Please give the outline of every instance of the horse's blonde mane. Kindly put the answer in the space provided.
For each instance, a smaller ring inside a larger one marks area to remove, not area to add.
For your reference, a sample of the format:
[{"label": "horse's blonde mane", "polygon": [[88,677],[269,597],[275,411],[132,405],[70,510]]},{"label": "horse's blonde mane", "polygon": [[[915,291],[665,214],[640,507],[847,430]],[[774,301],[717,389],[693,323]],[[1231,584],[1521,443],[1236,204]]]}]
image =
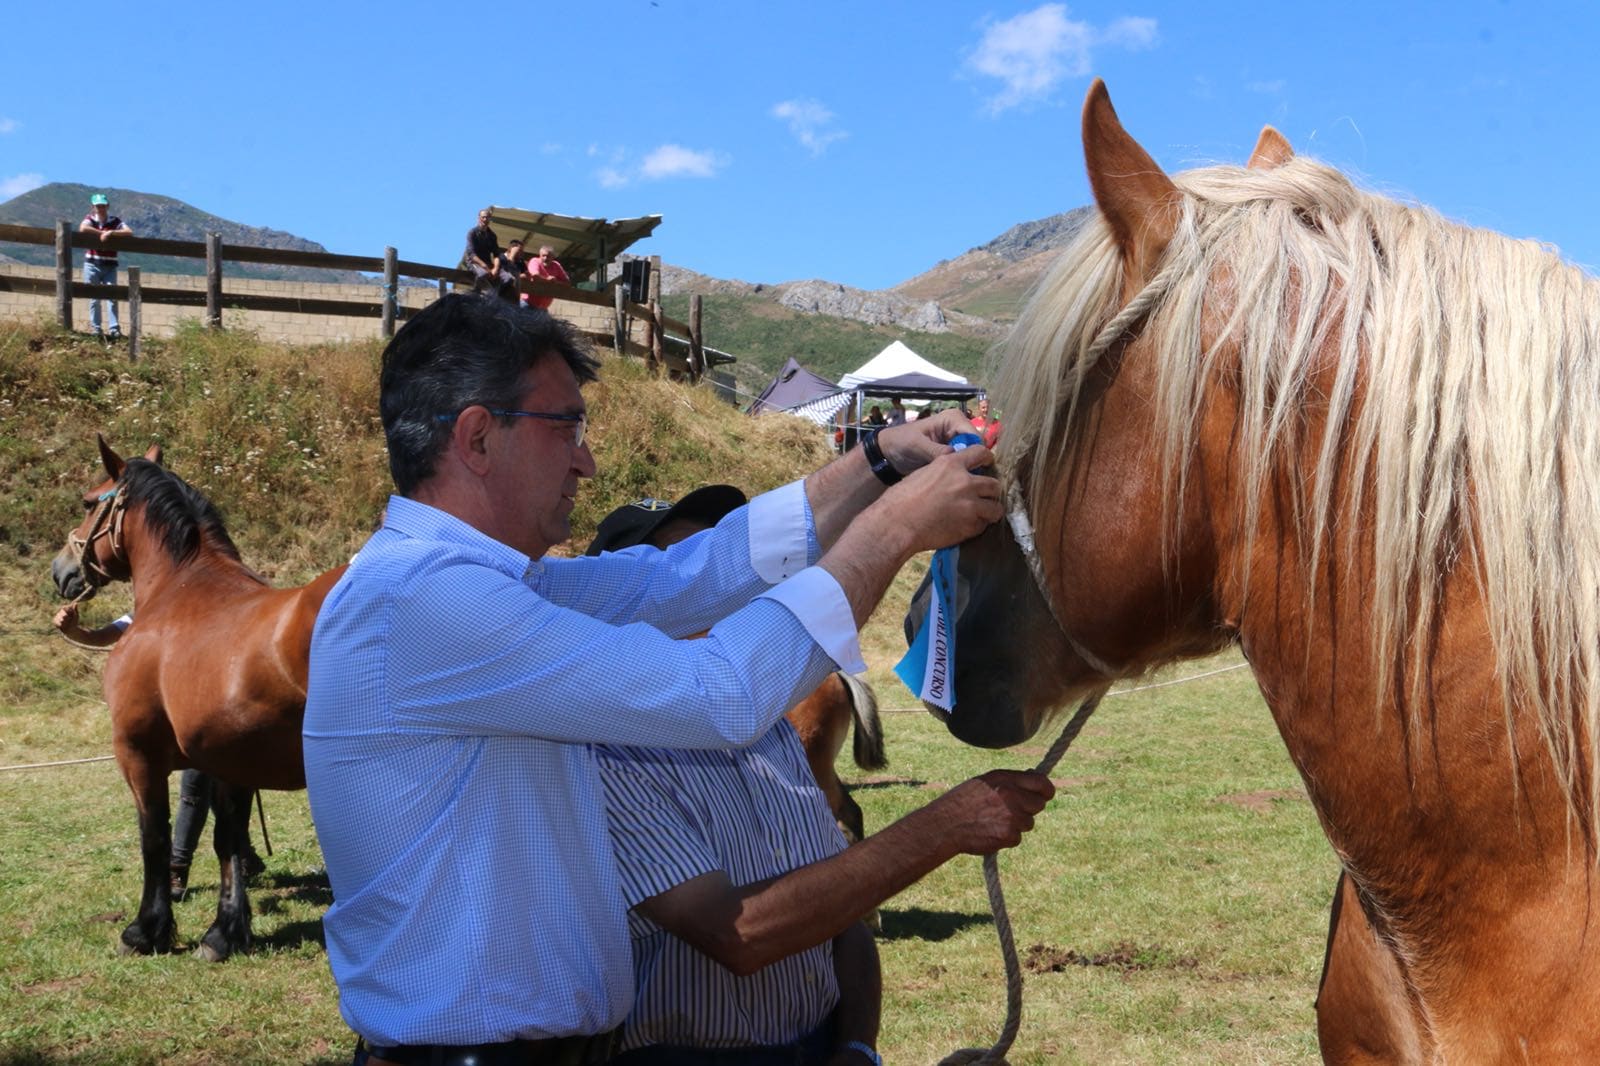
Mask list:
[{"label": "horse's blonde mane", "polygon": [[[1436,213],[1358,190],[1339,172],[1302,156],[1274,169],[1206,168],[1173,177],[1184,196],[1180,221],[1162,263],[1173,281],[1158,292],[1141,328],[1156,350],[1156,404],[1169,506],[1179,492],[1208,391],[1220,384],[1200,329],[1208,284],[1226,279],[1228,317],[1215,346],[1229,347],[1228,386],[1238,392],[1242,529],[1254,530],[1274,472],[1310,466],[1316,473],[1294,487],[1293,518],[1309,535],[1312,575],[1321,552],[1348,549],[1369,533],[1376,567],[1371,613],[1379,697],[1398,695],[1420,714],[1442,580],[1457,563],[1473,567],[1486,604],[1509,724],[1513,706],[1532,710],[1571,797],[1595,813],[1598,776],[1580,755],[1600,723],[1600,284],[1539,245],[1445,222]],[[1124,279],[1118,247],[1097,213],[1038,287],[1005,344],[994,395],[1008,417],[1004,455],[1034,502],[1051,497],[1091,401],[1082,392],[1101,353],[1095,338],[1119,310]],[[1328,412],[1321,439],[1307,440],[1303,411],[1312,404]],[[1335,539],[1333,524],[1354,515],[1367,527]]]}]

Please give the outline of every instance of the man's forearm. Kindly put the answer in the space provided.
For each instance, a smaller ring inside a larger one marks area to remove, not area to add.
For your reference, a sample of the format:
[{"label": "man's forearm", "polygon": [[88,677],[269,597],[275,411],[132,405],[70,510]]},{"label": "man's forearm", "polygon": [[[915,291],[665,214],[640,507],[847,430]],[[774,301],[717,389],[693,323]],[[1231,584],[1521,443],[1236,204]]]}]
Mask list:
[{"label": "man's forearm", "polygon": [[834,1015],[835,1050],[842,1049],[853,1040],[876,1048],[881,1018],[882,987],[880,959],[871,931],[862,922],[856,922],[833,940],[833,963],[840,999]]},{"label": "man's forearm", "polygon": [[777,878],[737,888],[739,902],[732,932],[746,951],[741,971],[746,973],[835,937],[872,910],[959,853],[940,829],[937,804],[913,812],[871,837],[826,860],[803,867]]},{"label": "man's forearm", "polygon": [[832,547],[853,519],[881,496],[884,486],[872,473],[861,451],[857,447],[806,478],[805,489],[818,539],[825,552]]}]

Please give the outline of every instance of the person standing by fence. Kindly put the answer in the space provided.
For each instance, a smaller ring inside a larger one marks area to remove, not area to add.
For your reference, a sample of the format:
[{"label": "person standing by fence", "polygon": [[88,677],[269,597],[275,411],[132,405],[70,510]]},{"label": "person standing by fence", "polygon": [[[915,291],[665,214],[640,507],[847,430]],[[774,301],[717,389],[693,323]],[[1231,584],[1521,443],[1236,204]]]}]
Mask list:
[{"label": "person standing by fence", "polygon": [[[99,244],[86,250],[84,262],[84,283],[114,285],[117,281],[118,254],[113,239],[132,235],[132,231],[119,217],[110,214],[107,195],[96,193],[90,197],[91,211],[80,223],[79,231],[83,233],[98,233]],[[102,332],[101,300],[91,297],[89,303],[91,328],[97,338],[106,337]],[[105,300],[109,307],[109,339],[115,340],[121,337],[116,300]]]}]

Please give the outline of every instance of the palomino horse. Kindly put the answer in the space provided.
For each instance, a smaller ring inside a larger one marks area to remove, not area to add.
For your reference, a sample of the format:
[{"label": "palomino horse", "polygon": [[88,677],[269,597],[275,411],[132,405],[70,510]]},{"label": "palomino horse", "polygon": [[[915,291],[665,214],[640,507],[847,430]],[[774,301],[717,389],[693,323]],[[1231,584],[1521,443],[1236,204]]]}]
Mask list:
[{"label": "palomino horse", "polygon": [[1124,130],[1098,81],[1084,105],[1083,141],[1097,212],[1041,284],[1008,339],[994,395],[1010,416],[998,458],[1013,516],[960,549],[964,599],[956,630],[954,735],[971,743],[1001,747],[1032,737],[1052,710],[1159,664],[1240,645],[1344,870],[1317,1014],[1328,1062],[1563,1063],[1600,1060],[1600,879],[1597,875],[1595,742],[1600,695],[1600,284],[1539,246],[1447,223],[1431,212],[1360,191],[1335,170],[1295,155],[1276,131],[1264,130],[1248,167],[1214,167],[1168,176]]},{"label": "palomino horse", "polygon": [[887,764],[875,694],[872,689],[848,673],[835,672],[786,714],[804,747],[810,769],[847,839],[853,843],[865,837],[863,814],[837,775],[835,764],[853,720],[855,726],[852,749],[854,763],[863,770],[883,769]]},{"label": "palomino horse", "polygon": [[214,777],[215,847],[221,867],[217,916],[198,947],[200,955],[217,961],[250,946],[250,913],[242,861],[250,799],[258,788],[293,790],[305,788],[301,742],[309,642],[318,609],[343,566],[298,589],[275,589],[243,564],[214,507],[192,487],[160,465],[160,448],[125,463],[101,438],[98,446],[109,479],[84,495],[85,517],[51,567],[60,594],[80,600],[110,581],[130,580],[134,589],[137,619],[109,654],[102,685],[112,719],[114,751],[138,811],[144,883],[138,915],[120,936],[124,952],[170,952],[175,938],[168,871],[170,836],[168,777],[172,770],[195,766]]}]

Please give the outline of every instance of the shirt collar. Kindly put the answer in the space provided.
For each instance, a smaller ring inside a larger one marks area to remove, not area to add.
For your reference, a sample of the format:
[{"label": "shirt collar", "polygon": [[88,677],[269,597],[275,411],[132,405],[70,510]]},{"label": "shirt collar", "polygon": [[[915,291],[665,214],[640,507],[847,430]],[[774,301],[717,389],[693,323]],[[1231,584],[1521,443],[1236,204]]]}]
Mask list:
[{"label": "shirt collar", "polygon": [[390,495],[383,529],[400,535],[423,540],[440,541],[470,547],[487,555],[498,569],[520,580],[543,569],[541,562],[485,534],[448,512],[406,497]]}]

